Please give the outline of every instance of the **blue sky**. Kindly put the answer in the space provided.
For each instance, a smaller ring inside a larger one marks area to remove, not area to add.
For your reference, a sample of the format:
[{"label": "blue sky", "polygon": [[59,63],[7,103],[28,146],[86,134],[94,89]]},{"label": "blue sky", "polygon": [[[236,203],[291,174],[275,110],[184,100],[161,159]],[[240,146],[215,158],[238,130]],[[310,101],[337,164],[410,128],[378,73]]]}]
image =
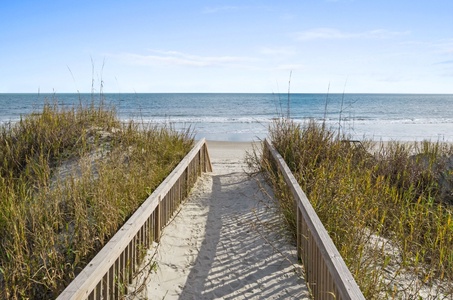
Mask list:
[{"label": "blue sky", "polygon": [[45,93],[82,92],[99,91],[102,82],[104,92],[260,92],[267,93],[288,91],[288,83],[291,71],[291,92],[406,93],[453,93],[453,0],[347,0],[201,1],[141,1],[102,1],[69,0],[51,1],[0,1],[0,93],[17,92]]}]

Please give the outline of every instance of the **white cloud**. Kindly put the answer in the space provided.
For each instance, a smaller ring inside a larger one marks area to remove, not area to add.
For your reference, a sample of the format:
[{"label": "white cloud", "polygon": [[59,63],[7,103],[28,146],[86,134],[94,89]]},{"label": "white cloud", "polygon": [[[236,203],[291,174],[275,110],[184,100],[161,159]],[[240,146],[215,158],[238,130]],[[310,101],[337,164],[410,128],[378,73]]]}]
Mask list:
[{"label": "white cloud", "polygon": [[252,58],[236,56],[202,56],[189,54],[176,51],[171,51],[151,50],[152,54],[146,55],[131,53],[115,54],[110,56],[134,65],[174,65],[198,67],[202,67],[221,66],[225,67],[230,66],[240,66],[254,61],[254,59]]},{"label": "white cloud", "polygon": [[315,28],[304,31],[295,33],[294,36],[296,40],[307,41],[307,40],[328,39],[354,39],[361,38],[378,39],[382,39],[391,38],[397,36],[406,35],[410,33],[409,31],[405,31],[401,32],[397,31],[391,31],[382,29],[378,29],[369,31],[361,32],[344,32],[334,28]]}]

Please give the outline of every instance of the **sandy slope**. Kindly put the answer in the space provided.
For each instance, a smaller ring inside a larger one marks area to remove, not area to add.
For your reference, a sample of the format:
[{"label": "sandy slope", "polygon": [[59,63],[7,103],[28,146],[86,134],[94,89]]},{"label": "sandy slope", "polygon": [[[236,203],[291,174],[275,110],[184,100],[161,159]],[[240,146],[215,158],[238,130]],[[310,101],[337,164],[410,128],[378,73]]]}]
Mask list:
[{"label": "sandy slope", "polygon": [[149,275],[147,286],[136,298],[161,299],[280,299],[309,298],[307,290],[301,275],[301,268],[296,264],[295,247],[289,241],[269,197],[270,190],[259,176],[251,178],[244,173],[244,152],[251,147],[250,143],[207,142],[214,170],[212,173],[203,175],[180,212],[164,231],[155,259],[157,263],[157,270]]}]

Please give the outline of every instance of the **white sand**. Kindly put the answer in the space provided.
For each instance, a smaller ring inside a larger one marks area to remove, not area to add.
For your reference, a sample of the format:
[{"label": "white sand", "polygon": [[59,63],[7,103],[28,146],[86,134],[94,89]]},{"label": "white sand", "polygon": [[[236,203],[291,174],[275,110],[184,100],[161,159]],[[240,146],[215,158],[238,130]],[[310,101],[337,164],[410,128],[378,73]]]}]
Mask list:
[{"label": "white sand", "polygon": [[201,177],[180,212],[165,229],[154,259],[157,263],[157,270],[149,274],[146,287],[136,298],[143,299],[309,299],[308,292],[303,279],[301,267],[297,264],[295,247],[290,241],[268,193],[272,194],[269,188],[259,176],[249,177],[244,172],[245,166],[244,161],[245,151],[251,149],[251,143],[207,142],[214,171]]}]

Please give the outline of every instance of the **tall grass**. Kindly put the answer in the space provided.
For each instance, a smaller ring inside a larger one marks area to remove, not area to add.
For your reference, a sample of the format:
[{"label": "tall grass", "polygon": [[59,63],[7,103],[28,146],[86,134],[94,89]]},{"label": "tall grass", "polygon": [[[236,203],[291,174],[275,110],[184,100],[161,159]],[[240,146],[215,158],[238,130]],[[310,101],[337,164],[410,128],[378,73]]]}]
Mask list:
[{"label": "tall grass", "polygon": [[55,104],[46,104],[41,112],[25,117],[15,124],[0,127],[0,299],[54,299],[101,248],[135,210],[170,172],[192,147],[193,141],[190,132],[179,133],[169,128],[150,127],[146,130],[133,123],[122,125],[116,117],[114,109],[95,103],[87,106],[80,105],[69,109],[62,108]]},{"label": "tall grass", "polygon": [[[453,153],[452,145],[425,142],[409,144],[394,142],[374,151],[371,141],[360,144],[349,142],[347,136],[342,136],[320,124],[313,122],[301,125],[286,119],[279,119],[274,122],[270,129],[270,139],[285,160],[308,197],[367,299],[397,298],[416,299],[420,289],[432,286],[431,297],[443,295],[453,297],[453,229],[451,191],[444,188],[453,182],[452,170],[445,167]],[[290,228],[294,229],[294,218],[293,201],[281,184],[281,180],[263,162],[262,166],[268,170]]]}]

